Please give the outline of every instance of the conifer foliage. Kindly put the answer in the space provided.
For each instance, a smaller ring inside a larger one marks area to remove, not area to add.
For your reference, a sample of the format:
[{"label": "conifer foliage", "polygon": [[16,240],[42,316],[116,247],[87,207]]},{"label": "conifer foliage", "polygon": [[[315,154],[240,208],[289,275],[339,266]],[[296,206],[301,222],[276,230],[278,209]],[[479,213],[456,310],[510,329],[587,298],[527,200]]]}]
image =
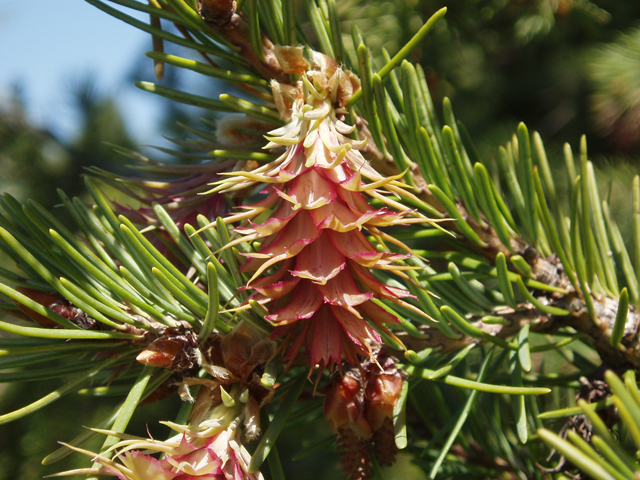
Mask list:
[{"label": "conifer foliage", "polygon": [[[0,364],[0,382],[65,378],[59,389],[18,410],[0,414],[0,423],[16,420],[82,388],[121,396],[122,401],[107,419],[43,459],[50,464],[73,452],[86,455],[88,466],[59,475],[113,475],[123,480],[178,479],[285,479],[292,460],[275,446],[284,429],[294,429],[300,437],[294,457],[300,463],[328,448],[348,480],[398,478],[403,472],[398,456],[411,460],[429,478],[558,478],[635,479],[640,473],[640,397],[635,374],[640,366],[640,347],[637,342],[640,257],[640,178],[633,179],[634,253],[630,255],[605,199],[600,199],[584,136],[575,152],[568,144],[564,151],[570,202],[562,205],[541,137],[522,124],[490,162],[480,158],[463,124],[456,119],[448,98],[437,115],[422,67],[406,59],[447,12],[437,10],[402,49],[377,70],[364,33],[355,24],[346,47],[336,0],[303,0],[310,30],[301,28],[292,0],[86,0],[99,9],[152,35],[156,76],[160,79],[165,68],[183,68],[232,84],[241,97],[227,93],[211,98],[148,82],[135,84],[144,91],[220,113],[219,121],[199,128],[185,126],[186,139],[173,139],[180,163],[165,163],[119,146],[117,151],[133,160],[140,175],[127,177],[92,167],[84,178],[91,201],[59,195],[78,228],[70,230],[36,202],[21,204],[8,194],[0,196],[0,251],[15,268],[1,268],[0,307],[13,319],[0,321],[4,362]],[[183,403],[175,418],[161,422],[173,431],[168,440],[132,435],[126,429],[138,406],[177,394]],[[306,433],[320,415],[332,433],[322,440]],[[164,41],[191,49],[184,57],[163,53]],[[105,437],[100,451],[88,451],[82,445],[99,435]]]}]

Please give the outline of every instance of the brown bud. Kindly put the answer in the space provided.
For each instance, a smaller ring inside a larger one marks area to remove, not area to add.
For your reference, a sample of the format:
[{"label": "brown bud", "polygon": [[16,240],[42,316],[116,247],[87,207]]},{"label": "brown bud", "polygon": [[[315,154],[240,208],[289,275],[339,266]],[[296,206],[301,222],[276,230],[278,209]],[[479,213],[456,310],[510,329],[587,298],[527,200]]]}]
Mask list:
[{"label": "brown bud", "polygon": [[365,418],[365,411],[364,394],[362,386],[362,380],[358,370],[351,370],[342,376],[338,376],[334,382],[324,400],[323,409],[325,416],[332,431],[337,434],[342,435],[346,431],[351,431],[359,438],[368,440],[371,436],[371,429]]},{"label": "brown bud", "polygon": [[395,431],[393,423],[393,411],[398,401],[406,374],[396,367],[396,358],[382,354],[377,356],[376,361],[365,361],[363,365],[364,377],[366,381],[365,396],[366,402],[365,413],[367,420],[373,431],[372,441],[374,454],[381,465],[390,467],[394,462],[398,449],[395,443]]},{"label": "brown bud", "polygon": [[225,367],[235,375],[245,381],[249,378],[254,369],[258,366],[264,364],[275,354],[276,346],[275,342],[266,337],[256,329],[245,322],[241,322],[235,327],[233,331],[226,335],[221,340],[221,351]]},{"label": "brown bud", "polygon": [[193,348],[187,338],[181,335],[175,336],[166,336],[158,338],[149,345],[137,356],[136,360],[141,363],[170,370],[185,370],[195,366],[193,359]]},{"label": "brown bud", "polygon": [[366,380],[366,388],[365,392],[366,402],[366,417],[373,431],[379,430],[387,418],[392,419],[394,408],[397,402],[402,389],[403,377],[401,371],[396,368],[394,358],[380,355],[378,359],[379,364],[369,362],[363,366],[367,372],[365,376]]},{"label": "brown bud", "polygon": [[[52,311],[71,321],[76,321],[79,317],[86,316],[83,312],[73,305],[60,294],[41,291],[24,287],[15,287],[15,290],[19,292]],[[18,302],[14,301],[13,303],[31,320],[43,327],[50,328],[61,328],[60,325]]]},{"label": "brown bud", "polygon": [[359,369],[351,369],[343,375],[335,377],[324,400],[323,410],[332,431],[338,435],[337,445],[341,465],[347,478],[351,480],[368,480],[371,475],[371,456],[369,448],[373,446],[373,453],[381,465],[388,466],[394,463],[398,449],[395,443],[395,434],[393,422],[393,410],[398,401],[406,374],[397,368],[396,359],[384,354],[377,354],[372,358],[363,361]]}]

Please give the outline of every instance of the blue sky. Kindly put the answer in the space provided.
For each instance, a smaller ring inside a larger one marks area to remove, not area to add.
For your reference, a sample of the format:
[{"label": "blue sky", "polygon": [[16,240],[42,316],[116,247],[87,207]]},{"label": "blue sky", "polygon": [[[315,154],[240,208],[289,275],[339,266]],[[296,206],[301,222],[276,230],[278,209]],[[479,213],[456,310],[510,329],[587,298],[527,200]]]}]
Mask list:
[{"label": "blue sky", "polygon": [[31,0],[27,2],[0,0],[0,96],[5,95],[12,84],[19,83],[25,96],[31,119],[37,124],[52,127],[55,133],[65,138],[71,138],[75,130],[76,120],[73,109],[66,105],[70,97],[71,86],[75,80],[84,78],[88,74],[93,74],[100,91],[117,94],[119,103],[125,113],[128,125],[141,142],[155,141],[154,120],[159,112],[150,94],[139,91],[128,83],[125,77],[134,67],[136,62],[149,61],[142,53],[150,48],[150,36],[113,18],[82,0]]}]

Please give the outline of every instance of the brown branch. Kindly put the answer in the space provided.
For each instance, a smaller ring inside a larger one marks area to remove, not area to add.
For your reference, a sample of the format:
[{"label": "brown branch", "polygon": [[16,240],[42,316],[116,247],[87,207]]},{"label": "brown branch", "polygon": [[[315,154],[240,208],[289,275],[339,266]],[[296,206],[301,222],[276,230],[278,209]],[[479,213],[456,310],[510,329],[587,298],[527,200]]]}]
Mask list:
[{"label": "brown branch", "polygon": [[[538,300],[551,306],[563,308],[572,312],[567,316],[554,316],[542,312],[529,303],[522,304],[519,311],[506,307],[492,313],[493,316],[500,316],[505,320],[505,324],[484,324],[477,315],[468,319],[487,334],[503,339],[515,336],[525,324],[530,324],[532,331],[543,333],[553,333],[563,327],[572,327],[578,332],[586,335],[591,339],[604,364],[611,368],[624,367],[640,370],[640,344],[638,340],[638,329],[640,325],[640,314],[636,308],[630,307],[627,316],[623,339],[619,346],[613,347],[610,342],[611,334],[615,323],[618,301],[607,297],[593,298],[597,322],[592,319],[581,297],[574,292],[570,292],[566,295],[556,294],[537,295]],[[448,338],[435,327],[421,326],[420,331],[427,338],[415,338],[404,332],[396,334],[410,350],[418,351],[428,348],[438,349],[441,354],[455,352],[471,344],[486,343],[484,339],[462,335],[457,339]]]},{"label": "brown branch", "polygon": [[[521,304],[519,312],[508,307],[491,314],[505,318],[505,325],[481,323],[479,315],[469,319],[486,333],[505,339],[516,335],[525,324],[530,324],[533,331],[551,333],[561,327],[569,326],[591,338],[604,363],[612,367],[625,364],[640,371],[640,345],[637,338],[640,321],[640,314],[636,308],[629,307],[622,344],[616,347],[609,344],[618,308],[618,301],[604,296],[592,296],[596,319],[591,318],[581,294],[575,291],[561,264],[555,255],[548,258],[543,257],[521,237],[511,239],[511,246],[514,252],[510,252],[502,243],[486,218],[482,218],[488,226],[483,227],[471,216],[460,201],[455,206],[462,217],[487,246],[483,248],[472,242],[458,229],[454,222],[440,223],[444,227],[459,235],[458,239],[471,249],[494,262],[498,253],[503,252],[508,258],[515,253],[521,255],[531,265],[533,278],[548,285],[563,289],[568,293],[533,292],[534,296],[544,304],[561,308],[572,312],[567,316],[551,316],[537,309],[530,303]],[[427,338],[418,339],[402,332],[397,335],[409,349],[417,351],[434,347],[443,353],[455,352],[471,344],[484,343],[484,339],[461,335],[459,339],[453,339],[444,335],[435,327],[421,326],[420,330]],[[364,119],[359,118],[356,124],[359,134],[367,138],[368,144],[364,154],[374,167],[388,175],[399,173],[393,161],[385,157],[375,144]],[[430,192],[417,167],[412,169],[412,175],[419,191],[418,196],[441,213],[444,218],[451,218],[444,208]]]},{"label": "brown branch", "polygon": [[246,59],[253,70],[264,78],[276,80],[280,83],[289,83],[289,77],[283,71],[274,53],[274,44],[262,33],[262,57],[257,53],[251,44],[248,23],[246,17],[241,13],[236,13],[236,0],[198,0],[198,7],[200,15],[208,25],[239,49],[239,54]]}]

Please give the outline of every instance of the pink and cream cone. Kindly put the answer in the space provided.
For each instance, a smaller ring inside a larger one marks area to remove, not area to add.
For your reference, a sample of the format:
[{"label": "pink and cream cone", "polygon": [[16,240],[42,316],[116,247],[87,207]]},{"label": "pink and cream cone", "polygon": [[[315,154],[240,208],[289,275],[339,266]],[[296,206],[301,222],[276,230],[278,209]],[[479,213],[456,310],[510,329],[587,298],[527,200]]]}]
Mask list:
[{"label": "pink and cream cone", "polygon": [[[385,285],[374,278],[371,269],[389,270],[400,275],[403,268],[394,263],[410,255],[377,250],[364,233],[384,238],[381,227],[429,220],[393,200],[390,195],[412,196],[397,177],[385,177],[370,167],[359,151],[366,143],[348,138],[354,129],[343,122],[346,111],[342,106],[359,87],[359,81],[326,56],[313,52],[310,66],[302,57],[302,49],[282,48],[278,53],[297,67],[290,73],[303,73],[296,86],[273,84],[274,95],[282,116],[289,119],[287,125],[269,133],[267,149],[284,149],[284,153],[275,161],[249,172],[235,172],[218,183],[217,191],[229,192],[259,183],[268,184],[263,201],[243,208],[247,211],[233,216],[226,221],[249,220],[235,230],[242,236],[236,241],[262,241],[256,253],[246,253],[247,261],[241,269],[245,272],[254,272],[247,286],[255,291],[251,298],[268,307],[269,314],[264,318],[275,326],[274,337],[283,337],[288,348],[287,359],[292,361],[304,345],[309,364],[331,368],[343,358],[352,364],[358,363],[358,355],[371,357],[373,345],[382,342],[379,330],[392,335],[384,325],[399,322],[396,317],[380,306],[381,299],[407,305],[401,298],[409,296],[407,291]],[[268,210],[271,214],[259,223],[251,220]],[[383,206],[374,209],[366,197],[377,199]]]},{"label": "pink and cream cone", "polygon": [[[121,440],[112,448],[116,453],[114,460],[76,447],[69,448],[90,456],[104,468],[64,472],[57,475],[73,475],[83,473],[112,475],[121,480],[264,480],[260,472],[249,473],[250,456],[243,445],[242,436],[247,434],[257,420],[256,404],[249,391],[236,384],[223,394],[227,398],[221,399],[221,387],[217,384],[213,389],[203,388],[193,408],[192,419],[188,425],[179,425],[168,422],[163,422],[175,431],[176,435],[164,441],[107,431],[97,430],[102,433],[118,436]],[[203,380],[206,388],[216,384],[214,380]]]}]

